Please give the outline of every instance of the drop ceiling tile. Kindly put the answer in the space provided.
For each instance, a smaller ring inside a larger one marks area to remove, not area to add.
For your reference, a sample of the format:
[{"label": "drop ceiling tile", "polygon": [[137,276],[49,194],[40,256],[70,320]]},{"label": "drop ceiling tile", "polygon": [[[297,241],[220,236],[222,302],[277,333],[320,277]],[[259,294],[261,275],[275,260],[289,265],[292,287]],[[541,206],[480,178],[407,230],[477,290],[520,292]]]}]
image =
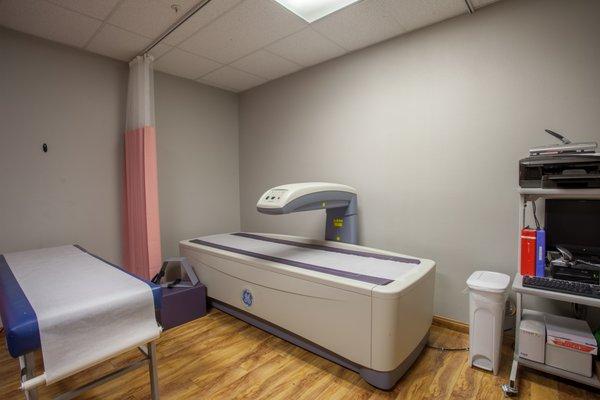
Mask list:
[{"label": "drop ceiling tile", "polygon": [[151,38],[156,38],[175,22],[189,9],[192,4],[191,2],[183,2],[184,4],[178,0],[174,0],[173,3],[181,5],[180,11],[175,12],[168,3],[158,0],[124,0],[118,7],[108,20],[111,24],[135,33]]},{"label": "drop ceiling tile", "polygon": [[246,0],[183,42],[178,46],[183,49],[223,63],[229,63],[253,52],[277,40],[300,30],[307,25],[305,21],[272,0]]},{"label": "drop ceiling tile", "polygon": [[199,79],[195,81],[205,85],[222,89],[227,91],[234,92],[238,92],[238,91],[234,89],[223,85],[217,84],[213,82],[209,82],[202,79]]},{"label": "drop ceiling tile", "polygon": [[101,24],[98,20],[80,14],[41,0],[5,0],[0,2],[0,25],[37,36],[73,46],[82,47],[94,34]]},{"label": "drop ceiling tile", "polygon": [[297,71],[302,68],[300,65],[263,50],[259,50],[231,64],[233,67],[267,79],[274,79],[291,73]]},{"label": "drop ceiling tile", "polygon": [[[180,6],[179,14],[182,15],[190,9],[200,1],[201,0],[157,0],[170,7],[170,6],[174,4]],[[219,0],[212,0],[215,1],[221,1]]]},{"label": "drop ceiling tile", "polygon": [[225,66],[202,77],[199,81],[202,82],[224,88],[229,88],[239,92],[264,83],[266,80],[228,66]]},{"label": "drop ceiling tile", "polygon": [[301,31],[280,40],[266,47],[267,50],[273,53],[304,66],[311,66],[342,55],[346,53],[346,50],[336,44],[315,31],[309,27]]},{"label": "drop ceiling tile", "polygon": [[204,7],[164,39],[164,42],[172,45],[176,45],[189,37],[194,33],[201,29],[220,16],[241,2],[241,0],[213,0]]},{"label": "drop ceiling tile", "polygon": [[429,25],[463,14],[468,13],[468,9],[464,0],[404,0],[402,1],[388,0],[388,7],[398,22],[408,31],[413,30]]},{"label": "drop ceiling tile", "polygon": [[476,9],[481,8],[488,5],[496,2],[500,0],[471,0],[472,2],[472,4]]},{"label": "drop ceiling tile", "polygon": [[153,56],[155,60],[157,60],[166,53],[172,49],[173,49],[173,47],[168,45],[161,42],[162,43],[159,43],[150,50],[149,53]]},{"label": "drop ceiling tile", "polygon": [[387,7],[388,0],[366,0],[340,10],[321,19],[311,24],[312,28],[348,50],[356,50],[403,33],[405,30],[397,21]]},{"label": "drop ceiling tile", "polygon": [[160,71],[190,79],[196,79],[220,67],[222,65],[213,61],[175,48],[174,48],[163,56],[154,63],[154,68]]},{"label": "drop ceiling tile", "polygon": [[125,61],[130,61],[135,55],[146,47],[152,40],[106,23],[86,48],[90,51]]},{"label": "drop ceiling tile", "polygon": [[47,0],[50,2],[71,10],[93,17],[103,20],[108,16],[119,0]]}]

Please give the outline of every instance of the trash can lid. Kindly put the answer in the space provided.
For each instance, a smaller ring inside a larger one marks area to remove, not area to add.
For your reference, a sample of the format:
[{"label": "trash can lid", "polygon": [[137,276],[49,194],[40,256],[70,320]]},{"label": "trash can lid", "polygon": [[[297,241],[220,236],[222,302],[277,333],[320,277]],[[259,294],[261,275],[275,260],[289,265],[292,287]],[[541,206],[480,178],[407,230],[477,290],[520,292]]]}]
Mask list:
[{"label": "trash can lid", "polygon": [[482,291],[501,293],[505,292],[510,283],[510,276],[502,273],[487,271],[474,271],[466,282],[469,288]]}]

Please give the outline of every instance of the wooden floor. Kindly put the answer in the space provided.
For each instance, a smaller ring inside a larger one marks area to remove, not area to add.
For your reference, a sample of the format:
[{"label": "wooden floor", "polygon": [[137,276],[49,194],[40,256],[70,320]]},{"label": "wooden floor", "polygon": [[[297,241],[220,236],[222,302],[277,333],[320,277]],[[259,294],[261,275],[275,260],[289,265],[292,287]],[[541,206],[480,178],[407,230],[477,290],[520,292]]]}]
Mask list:
[{"label": "wooden floor", "polygon": [[[357,374],[281,340],[217,310],[213,310],[208,316],[164,333],[158,344],[160,390],[162,399],[228,399],[235,398],[258,399],[497,399],[504,398],[499,385],[506,382],[509,371],[510,345],[504,347],[501,374],[497,376],[467,367],[467,352],[442,352],[428,347],[391,392],[379,391],[365,383]],[[522,368],[519,399],[600,399],[600,394]],[[84,394],[81,399],[149,399],[149,393],[147,369],[142,368]],[[137,351],[132,351],[64,381],[41,389],[39,398],[48,399],[60,392],[79,385],[121,366],[139,356]],[[3,341],[0,347],[0,400],[24,398],[18,389],[18,362],[10,357]],[[438,346],[459,347],[467,345],[468,335],[433,325],[429,344]]]}]

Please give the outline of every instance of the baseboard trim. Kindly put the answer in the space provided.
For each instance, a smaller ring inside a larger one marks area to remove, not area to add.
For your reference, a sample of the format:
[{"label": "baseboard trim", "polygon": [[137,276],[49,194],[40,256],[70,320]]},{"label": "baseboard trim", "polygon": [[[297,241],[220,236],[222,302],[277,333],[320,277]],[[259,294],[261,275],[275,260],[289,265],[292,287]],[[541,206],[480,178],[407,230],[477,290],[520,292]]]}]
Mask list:
[{"label": "baseboard trim", "polygon": [[463,322],[451,319],[446,317],[434,315],[433,318],[432,325],[441,327],[456,331],[463,333],[469,333],[469,325]]}]

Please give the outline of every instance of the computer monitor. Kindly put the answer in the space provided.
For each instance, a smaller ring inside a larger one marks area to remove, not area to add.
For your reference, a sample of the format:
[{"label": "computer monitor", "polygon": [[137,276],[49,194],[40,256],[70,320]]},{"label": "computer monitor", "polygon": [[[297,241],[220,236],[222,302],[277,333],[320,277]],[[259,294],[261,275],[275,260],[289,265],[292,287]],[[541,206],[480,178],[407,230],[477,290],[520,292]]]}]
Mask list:
[{"label": "computer monitor", "polygon": [[575,255],[582,258],[589,257],[600,257],[600,200],[558,199],[551,199],[545,201],[545,217],[546,245],[548,250],[556,250],[556,245],[562,245]]}]

